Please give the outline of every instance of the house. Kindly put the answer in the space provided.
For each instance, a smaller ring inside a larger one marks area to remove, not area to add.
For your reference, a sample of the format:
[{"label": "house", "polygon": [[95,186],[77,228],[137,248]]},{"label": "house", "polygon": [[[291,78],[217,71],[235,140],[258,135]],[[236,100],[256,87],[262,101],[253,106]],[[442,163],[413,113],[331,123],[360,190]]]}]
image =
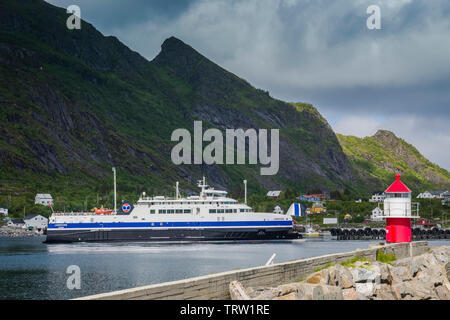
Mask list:
[{"label": "house", "polygon": [[11,219],[13,220],[9,220],[7,224],[8,226],[13,227],[21,228],[25,228],[25,223],[23,219]]},{"label": "house", "polygon": [[450,193],[448,193],[444,195],[444,199],[442,201],[442,205],[450,204]]},{"label": "house", "polygon": [[310,210],[311,213],[322,213],[326,212],[326,208],[324,207],[322,203],[318,202],[314,203]]},{"label": "house", "polygon": [[45,217],[41,215],[34,214],[30,214],[30,215],[25,216],[23,220],[27,228],[29,227],[33,227],[33,229],[37,229],[38,230],[46,228],[48,225],[48,219]]},{"label": "house", "polygon": [[278,199],[281,193],[281,191],[269,191],[267,194],[267,196],[272,198],[274,199]]},{"label": "house", "polygon": [[373,193],[371,199],[369,199],[369,202],[378,203],[383,202],[385,198],[385,196],[384,192],[378,191],[377,191]]},{"label": "house", "polygon": [[275,205],[273,213],[278,214],[283,214],[284,212],[284,211],[281,205]]},{"label": "house", "polygon": [[416,225],[425,226],[434,226],[435,224],[424,218],[422,218],[417,221]]},{"label": "house", "polygon": [[39,204],[46,205],[52,204],[53,206],[53,200],[51,195],[49,194],[36,194],[35,200],[35,204]]},{"label": "house", "polygon": [[448,191],[440,190],[435,190],[433,191],[426,191],[418,195],[417,198],[426,199],[441,199],[446,198],[444,197],[450,193]]},{"label": "house", "polygon": [[297,198],[302,201],[316,202],[321,201],[321,199],[315,195],[302,195]]},{"label": "house", "polygon": [[384,220],[382,218],[383,214],[383,210],[380,209],[380,207],[377,207],[373,209],[372,212],[370,219],[372,221],[380,221]]},{"label": "house", "polygon": [[0,207],[0,217],[3,216],[3,217],[7,217],[8,215],[8,208],[6,207]]},{"label": "house", "polygon": [[307,212],[306,207],[305,205],[298,203],[292,203],[287,212],[287,215],[294,216],[302,217],[306,217]]}]

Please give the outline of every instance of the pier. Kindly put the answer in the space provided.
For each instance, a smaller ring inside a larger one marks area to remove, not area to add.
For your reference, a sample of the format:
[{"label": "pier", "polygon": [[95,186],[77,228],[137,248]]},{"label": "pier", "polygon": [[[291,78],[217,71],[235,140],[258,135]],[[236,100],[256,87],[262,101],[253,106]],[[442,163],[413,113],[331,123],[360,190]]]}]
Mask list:
[{"label": "pier", "polygon": [[346,261],[356,256],[367,259],[376,260],[379,253],[393,254],[399,259],[417,256],[427,252],[429,248],[427,241],[417,241],[410,243],[382,244],[370,245],[368,249],[359,249],[351,252],[332,254],[263,266],[224,272],[192,278],[156,284],[88,296],[76,299],[83,300],[159,300],[163,299],[172,300],[214,300],[218,299],[225,300],[231,299],[229,289],[230,282],[238,281],[244,285],[251,287],[280,285],[300,281],[316,270],[327,265]]}]

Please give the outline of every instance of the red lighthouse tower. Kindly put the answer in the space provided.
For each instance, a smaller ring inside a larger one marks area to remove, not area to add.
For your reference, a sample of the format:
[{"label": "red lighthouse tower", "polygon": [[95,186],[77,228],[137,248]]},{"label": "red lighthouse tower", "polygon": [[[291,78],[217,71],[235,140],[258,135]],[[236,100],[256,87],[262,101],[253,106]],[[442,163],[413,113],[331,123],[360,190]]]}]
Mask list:
[{"label": "red lighthouse tower", "polygon": [[[386,243],[394,243],[411,242],[411,218],[419,218],[419,215],[414,216],[412,212],[411,195],[411,191],[400,179],[400,175],[396,174],[396,180],[385,192],[384,208],[383,217],[386,218]],[[416,210],[416,214],[418,214],[418,204]]]}]

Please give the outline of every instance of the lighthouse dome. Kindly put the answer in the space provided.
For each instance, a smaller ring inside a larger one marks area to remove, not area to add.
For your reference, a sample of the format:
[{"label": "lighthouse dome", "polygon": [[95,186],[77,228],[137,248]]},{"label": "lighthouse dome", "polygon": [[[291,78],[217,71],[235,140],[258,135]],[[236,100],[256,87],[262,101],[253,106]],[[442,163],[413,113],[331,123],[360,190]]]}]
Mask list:
[{"label": "lighthouse dome", "polygon": [[388,189],[386,189],[385,193],[411,193],[411,191],[400,179],[400,174],[397,173],[396,176],[396,180],[390,185]]}]

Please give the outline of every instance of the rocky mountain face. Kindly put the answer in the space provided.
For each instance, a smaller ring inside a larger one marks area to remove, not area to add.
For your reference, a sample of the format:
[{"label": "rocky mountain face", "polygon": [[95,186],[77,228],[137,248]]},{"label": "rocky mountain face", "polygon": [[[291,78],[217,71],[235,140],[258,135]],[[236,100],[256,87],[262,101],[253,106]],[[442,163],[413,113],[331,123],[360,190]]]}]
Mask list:
[{"label": "rocky mountain face", "polygon": [[349,136],[338,135],[339,140],[344,150],[355,168],[363,175],[367,175],[387,183],[392,179],[392,174],[398,172],[403,175],[402,180],[406,181],[410,186],[419,190],[425,188],[446,189],[450,188],[450,175],[448,171],[432,163],[428,160],[413,146],[389,131],[384,130],[380,130],[370,137],[360,138]]},{"label": "rocky mountain face", "polygon": [[[288,103],[274,99],[266,92],[252,87],[249,83],[215,64],[179,39],[169,38],[162,45],[161,52],[153,61],[149,61],[129,49],[114,37],[105,37],[91,25],[83,21],[81,30],[68,30],[66,26],[66,11],[40,0],[0,1],[0,166],[2,185],[14,184],[31,188],[61,191],[61,183],[67,188],[85,186],[98,191],[107,191],[112,165],[119,168],[121,189],[131,192],[172,190],[167,187],[179,179],[184,190],[193,190],[193,182],[205,174],[212,185],[233,191],[240,190],[242,179],[247,179],[254,190],[260,190],[291,187],[306,191],[315,188],[330,190],[353,188],[362,183],[354,172],[337,139],[330,127],[313,106],[300,103]],[[258,165],[174,165],[170,158],[171,150],[176,143],[169,140],[174,129],[185,128],[192,132],[194,120],[202,120],[204,128],[233,129],[280,129],[280,166],[277,176],[260,176]]]}]

